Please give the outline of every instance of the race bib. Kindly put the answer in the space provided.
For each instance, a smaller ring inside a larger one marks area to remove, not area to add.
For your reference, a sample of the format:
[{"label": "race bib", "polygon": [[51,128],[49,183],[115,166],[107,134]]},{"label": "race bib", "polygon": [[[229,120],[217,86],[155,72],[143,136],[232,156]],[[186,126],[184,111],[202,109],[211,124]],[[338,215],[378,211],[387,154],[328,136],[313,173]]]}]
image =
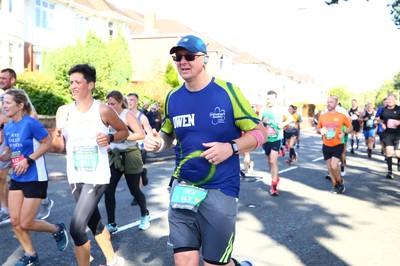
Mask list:
[{"label": "race bib", "polygon": [[194,212],[198,212],[197,211],[201,203],[205,198],[208,192],[207,190],[193,186],[185,184],[177,184],[174,188],[170,203],[172,208],[182,209],[186,209]]},{"label": "race bib", "polygon": [[278,134],[276,130],[271,126],[268,125],[266,128],[266,129],[268,133],[268,138],[271,139],[276,138]]},{"label": "race bib", "polygon": [[354,114],[351,115],[351,120],[357,120],[358,118],[358,116]]},{"label": "race bib", "polygon": [[367,120],[366,123],[366,127],[373,127],[373,120]]},{"label": "race bib", "polygon": [[98,146],[96,145],[94,146],[75,146],[73,150],[73,161],[75,170],[79,172],[80,171],[92,172],[96,170],[98,163],[99,159],[98,150]]},{"label": "race bib", "polygon": [[393,119],[388,119],[387,123],[387,127],[389,128],[396,129],[397,127],[395,122],[397,121]]},{"label": "race bib", "polygon": [[328,139],[329,140],[334,138],[336,134],[335,129],[333,128],[328,128],[328,131],[325,136],[327,140]]},{"label": "race bib", "polygon": [[18,151],[14,151],[16,152],[12,152],[11,158],[12,168],[15,169],[17,164],[24,159],[26,158],[20,153],[22,152]]}]

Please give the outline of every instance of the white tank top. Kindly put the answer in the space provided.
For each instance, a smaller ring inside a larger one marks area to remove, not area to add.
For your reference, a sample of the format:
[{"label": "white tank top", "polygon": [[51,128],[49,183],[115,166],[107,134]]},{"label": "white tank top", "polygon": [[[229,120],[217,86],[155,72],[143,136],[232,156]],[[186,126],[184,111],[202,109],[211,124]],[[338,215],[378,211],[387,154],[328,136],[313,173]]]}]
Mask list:
[{"label": "white tank top", "polygon": [[68,183],[104,184],[108,184],[111,176],[110,172],[108,156],[106,147],[102,147],[97,144],[96,134],[100,132],[108,134],[108,129],[101,120],[100,111],[100,103],[95,99],[89,110],[85,113],[78,112],[75,107],[75,102],[69,104],[66,125],[63,132],[66,141],[67,163],[67,167]]},{"label": "white tank top", "polygon": [[[112,149],[117,148],[121,150],[128,149],[129,147],[133,147],[136,146],[137,142],[134,140],[126,140],[126,139],[120,142],[114,142],[110,143],[110,148]],[[119,116],[119,117],[125,124],[126,118],[126,116],[129,111],[128,109],[124,109]],[[111,127],[109,127],[109,133],[111,134],[115,132],[115,130]],[[131,133],[133,132],[129,130],[130,134]]]}]

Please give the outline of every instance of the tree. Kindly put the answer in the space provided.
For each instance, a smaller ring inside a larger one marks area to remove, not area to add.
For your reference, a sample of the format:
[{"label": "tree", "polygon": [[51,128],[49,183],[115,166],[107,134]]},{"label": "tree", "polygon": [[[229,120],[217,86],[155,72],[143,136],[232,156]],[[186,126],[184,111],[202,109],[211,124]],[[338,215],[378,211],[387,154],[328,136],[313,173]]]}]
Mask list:
[{"label": "tree", "polygon": [[173,87],[175,87],[179,85],[178,75],[177,71],[176,71],[174,66],[170,63],[168,63],[167,68],[165,72],[165,76],[164,78],[165,82]]},{"label": "tree", "polygon": [[328,95],[331,96],[337,96],[342,106],[343,107],[347,109],[350,107],[351,94],[349,90],[347,88],[343,87],[334,87],[328,91]]},{"label": "tree", "polygon": [[[392,16],[395,24],[400,30],[400,0],[394,0],[392,3],[387,5],[391,7],[390,13]],[[328,5],[336,4],[339,4],[340,0],[331,0],[330,1],[326,1],[324,2]],[[349,0],[345,0],[343,1],[347,1]],[[365,0],[367,1],[369,0]]]},{"label": "tree", "polygon": [[376,95],[375,100],[375,106],[382,106],[383,104],[384,99],[386,98],[388,94],[394,90],[393,83],[393,81],[386,81],[379,89]]},{"label": "tree", "polygon": [[118,31],[117,39],[109,39],[107,43],[104,41],[93,32],[89,32],[84,42],[79,41],[74,45],[69,46],[44,53],[43,60],[43,72],[53,76],[56,80],[57,84],[61,86],[63,92],[69,92],[68,70],[74,65],[83,63],[87,63],[95,67],[97,71],[97,76],[96,87],[93,92],[94,99],[105,100],[106,93],[111,90],[116,90],[125,91],[128,83],[131,79],[132,73],[132,66],[128,43],[124,36]]}]

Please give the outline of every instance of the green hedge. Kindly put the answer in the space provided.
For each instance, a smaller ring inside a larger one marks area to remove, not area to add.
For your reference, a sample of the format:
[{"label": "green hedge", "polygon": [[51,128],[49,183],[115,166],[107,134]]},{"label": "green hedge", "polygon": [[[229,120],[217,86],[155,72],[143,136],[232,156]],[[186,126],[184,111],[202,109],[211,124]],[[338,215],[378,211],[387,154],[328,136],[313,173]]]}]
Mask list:
[{"label": "green hedge", "polygon": [[38,72],[28,72],[23,74],[18,75],[17,80],[16,87],[25,90],[28,95],[38,114],[43,115],[55,115],[56,112],[59,106],[72,101],[69,90],[57,84],[57,82],[51,76]]}]

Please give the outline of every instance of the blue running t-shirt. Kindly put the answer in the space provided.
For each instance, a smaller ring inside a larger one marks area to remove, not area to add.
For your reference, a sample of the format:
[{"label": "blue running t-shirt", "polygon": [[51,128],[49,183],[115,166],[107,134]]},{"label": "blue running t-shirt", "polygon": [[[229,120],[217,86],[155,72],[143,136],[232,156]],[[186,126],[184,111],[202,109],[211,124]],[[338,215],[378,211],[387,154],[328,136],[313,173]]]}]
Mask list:
[{"label": "blue running t-shirt", "polygon": [[198,156],[206,149],[201,143],[216,142],[228,142],[240,137],[242,131],[246,132],[255,128],[259,124],[259,119],[250,104],[237,87],[225,81],[213,77],[210,83],[202,90],[194,92],[190,91],[183,85],[172,90],[167,95],[165,106],[165,116],[161,130],[168,135],[176,134],[177,144],[175,148],[176,158],[176,165],[174,177],[203,188],[219,189],[224,193],[231,196],[238,197],[240,184],[240,164],[238,155],[234,155],[216,166],[212,165],[205,159]]}]

